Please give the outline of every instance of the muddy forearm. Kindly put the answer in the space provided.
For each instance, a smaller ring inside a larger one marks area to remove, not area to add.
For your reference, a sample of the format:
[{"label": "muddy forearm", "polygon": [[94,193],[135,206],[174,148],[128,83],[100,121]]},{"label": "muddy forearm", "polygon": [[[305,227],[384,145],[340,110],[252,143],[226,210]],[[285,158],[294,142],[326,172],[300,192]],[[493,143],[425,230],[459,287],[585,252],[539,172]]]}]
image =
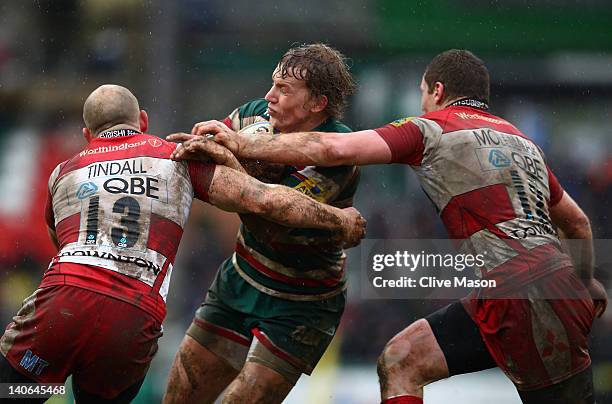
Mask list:
[{"label": "muddy forearm", "polygon": [[334,134],[316,132],[301,132],[281,135],[272,135],[244,136],[241,141],[241,145],[239,153],[241,157],[258,159],[277,163],[288,164],[313,165],[327,166],[336,164],[336,160],[333,149],[329,141]]}]

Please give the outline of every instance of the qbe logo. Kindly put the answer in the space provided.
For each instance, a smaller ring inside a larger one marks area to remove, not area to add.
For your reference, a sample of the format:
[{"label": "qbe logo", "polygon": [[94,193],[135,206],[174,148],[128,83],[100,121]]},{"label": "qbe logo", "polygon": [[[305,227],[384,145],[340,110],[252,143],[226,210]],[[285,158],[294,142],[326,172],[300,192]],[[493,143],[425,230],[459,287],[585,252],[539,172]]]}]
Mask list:
[{"label": "qbe logo", "polygon": [[492,149],[489,154],[488,159],[488,160],[494,167],[498,168],[502,168],[507,167],[511,165],[511,161],[505,154],[500,151],[496,149]]},{"label": "qbe logo", "polygon": [[86,182],[81,185],[77,191],[76,196],[79,200],[82,200],[91,196],[95,194],[98,190],[98,188],[95,183],[91,182]]}]

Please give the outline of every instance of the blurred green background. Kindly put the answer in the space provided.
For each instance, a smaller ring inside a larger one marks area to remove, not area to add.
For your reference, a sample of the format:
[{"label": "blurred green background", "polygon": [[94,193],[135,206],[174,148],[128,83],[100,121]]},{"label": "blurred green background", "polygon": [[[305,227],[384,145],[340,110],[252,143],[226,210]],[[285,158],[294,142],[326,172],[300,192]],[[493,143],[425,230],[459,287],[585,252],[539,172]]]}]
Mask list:
[{"label": "blurred green background", "polygon": [[[6,325],[24,298],[34,290],[53,252],[42,218],[47,178],[54,166],[83,147],[81,110],[85,97],[101,83],[119,83],[131,89],[149,113],[152,134],[163,136],[174,131],[187,131],[199,120],[224,117],[240,104],[264,95],[271,83],[271,73],[281,55],[293,44],[323,40],[346,54],[360,86],[344,119],[353,129],[374,128],[401,117],[420,114],[418,86],[424,67],[435,54],[450,48],[468,48],[486,61],[492,76],[492,112],[506,117],[543,147],[556,176],[592,219],[595,238],[610,239],[612,231],[609,214],[612,195],[612,129],[609,122],[612,105],[612,3],[608,1],[533,0],[483,1],[315,0],[304,2],[193,0],[162,1],[118,0],[2,0],[0,6],[0,320]],[[358,288],[359,256],[357,249],[349,254],[349,303],[338,335],[321,365],[310,378],[303,378],[288,398],[287,403],[372,403],[378,400],[375,362],[386,341],[409,323],[446,303],[409,300],[361,300]],[[137,402],[159,402],[169,366],[180,341],[220,262],[233,250],[238,218],[196,202],[177,259],[168,302],[169,313],[159,351]],[[368,238],[446,237],[440,222],[409,169],[403,166],[365,167],[355,204],[369,221]],[[519,403],[511,385],[497,372],[491,371],[435,384],[425,392],[430,403]],[[612,403],[612,309],[593,326],[592,347],[598,403]],[[611,287],[604,268],[599,268],[599,276]]]}]

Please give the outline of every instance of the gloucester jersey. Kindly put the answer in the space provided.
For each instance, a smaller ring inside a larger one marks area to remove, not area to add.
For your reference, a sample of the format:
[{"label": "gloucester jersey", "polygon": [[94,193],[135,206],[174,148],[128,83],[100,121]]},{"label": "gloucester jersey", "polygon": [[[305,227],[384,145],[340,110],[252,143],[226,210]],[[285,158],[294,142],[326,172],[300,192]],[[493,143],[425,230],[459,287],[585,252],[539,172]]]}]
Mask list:
[{"label": "gloucester jersey", "polygon": [[570,258],[561,251],[558,237],[549,217],[549,209],[561,199],[563,190],[546,163],[542,152],[531,140],[510,123],[479,108],[483,104],[475,100],[462,100],[446,108],[417,117],[398,120],[376,130],[388,145],[392,153],[392,162],[410,164],[415,171],[423,189],[436,207],[451,238],[462,240],[461,251],[476,253],[486,252],[486,262],[479,275],[497,282],[497,291],[518,286],[558,269],[571,266]]},{"label": "gloucester jersey", "polygon": [[129,302],[148,312],[161,322],[165,316],[165,304],[173,263],[194,197],[208,201],[208,190],[214,171],[214,166],[195,162],[177,162],[169,158],[176,145],[156,137],[130,130],[106,131],[91,141],[88,147],[70,159],[58,165],[49,178],[49,192],[46,214],[48,226],[56,231],[60,249],[44,275],[41,287],[56,285],[68,285],[77,286]]}]

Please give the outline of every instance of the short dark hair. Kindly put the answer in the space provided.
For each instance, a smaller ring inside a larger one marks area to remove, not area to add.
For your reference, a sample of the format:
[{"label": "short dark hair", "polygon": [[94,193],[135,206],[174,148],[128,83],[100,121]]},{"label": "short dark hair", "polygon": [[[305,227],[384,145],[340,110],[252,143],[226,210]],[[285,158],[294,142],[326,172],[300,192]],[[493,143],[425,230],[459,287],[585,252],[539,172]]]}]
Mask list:
[{"label": "short dark hair", "polygon": [[433,92],[435,82],[443,82],[446,96],[444,100],[459,97],[466,97],[473,98],[488,103],[490,95],[490,82],[489,73],[483,61],[469,51],[453,49],[441,53],[434,57],[425,70],[424,80],[428,87],[429,93]]},{"label": "short dark hair", "polygon": [[315,43],[313,44],[305,44],[291,48],[283,55],[278,64],[281,77],[285,78],[290,74],[296,78],[305,82],[313,97],[327,96],[328,102],[325,110],[330,117],[337,119],[341,118],[348,103],[348,97],[354,93],[356,85],[347,65],[347,58],[339,51],[323,43]]}]

